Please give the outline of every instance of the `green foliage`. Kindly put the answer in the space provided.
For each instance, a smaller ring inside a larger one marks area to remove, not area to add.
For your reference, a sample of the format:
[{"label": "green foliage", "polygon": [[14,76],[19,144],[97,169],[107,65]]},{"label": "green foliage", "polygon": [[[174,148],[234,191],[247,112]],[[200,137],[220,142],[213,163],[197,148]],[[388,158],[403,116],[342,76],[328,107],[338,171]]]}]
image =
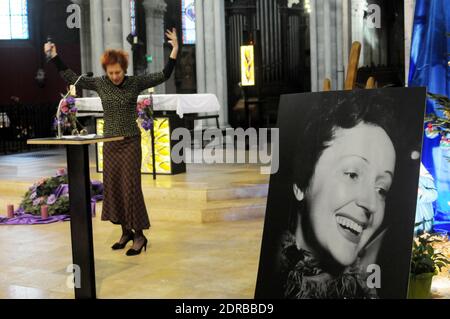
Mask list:
[{"label": "green foliage", "polygon": [[411,264],[411,268],[410,272],[412,276],[417,276],[421,274],[430,273],[436,274],[444,267],[450,264],[450,260],[443,254],[435,250],[432,243],[441,242],[443,241],[427,233],[426,233],[414,239],[413,247]]}]

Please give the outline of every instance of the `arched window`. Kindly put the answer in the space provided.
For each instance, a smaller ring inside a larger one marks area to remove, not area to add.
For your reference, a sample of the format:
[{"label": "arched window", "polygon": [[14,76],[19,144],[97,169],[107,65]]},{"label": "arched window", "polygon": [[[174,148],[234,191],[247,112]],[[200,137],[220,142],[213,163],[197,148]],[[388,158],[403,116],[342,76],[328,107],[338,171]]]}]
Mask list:
[{"label": "arched window", "polygon": [[25,40],[29,39],[29,30],[27,0],[0,0],[0,40]]},{"label": "arched window", "polygon": [[196,40],[195,17],[195,0],[182,0],[182,40],[183,44],[195,44]]}]

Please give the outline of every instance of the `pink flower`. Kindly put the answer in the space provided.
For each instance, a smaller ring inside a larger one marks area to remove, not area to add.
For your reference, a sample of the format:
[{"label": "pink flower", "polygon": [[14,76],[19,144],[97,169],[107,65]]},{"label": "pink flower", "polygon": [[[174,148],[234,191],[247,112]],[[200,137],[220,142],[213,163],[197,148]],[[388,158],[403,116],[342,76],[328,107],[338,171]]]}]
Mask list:
[{"label": "pink flower", "polygon": [[38,187],[45,183],[46,181],[46,179],[45,178],[41,178],[36,184]]},{"label": "pink flower", "polygon": [[145,99],[144,101],[144,105],[147,106],[151,105],[150,104],[150,100],[149,99]]},{"label": "pink flower", "polygon": [[58,177],[66,175],[66,171],[65,168],[61,168],[57,169],[57,174],[56,176]]},{"label": "pink flower", "polygon": [[62,108],[61,106],[61,111],[64,113],[68,113],[69,112],[69,108],[67,106],[63,106]]}]

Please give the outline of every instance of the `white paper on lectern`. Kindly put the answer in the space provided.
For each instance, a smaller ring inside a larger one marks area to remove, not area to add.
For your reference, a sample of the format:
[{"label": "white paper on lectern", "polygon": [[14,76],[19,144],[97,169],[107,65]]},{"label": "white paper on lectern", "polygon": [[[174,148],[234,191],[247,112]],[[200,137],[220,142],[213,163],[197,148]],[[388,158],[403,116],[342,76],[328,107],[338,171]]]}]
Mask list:
[{"label": "white paper on lectern", "polygon": [[88,135],[67,135],[61,137],[64,139],[91,139],[96,137],[96,134],[90,134]]}]

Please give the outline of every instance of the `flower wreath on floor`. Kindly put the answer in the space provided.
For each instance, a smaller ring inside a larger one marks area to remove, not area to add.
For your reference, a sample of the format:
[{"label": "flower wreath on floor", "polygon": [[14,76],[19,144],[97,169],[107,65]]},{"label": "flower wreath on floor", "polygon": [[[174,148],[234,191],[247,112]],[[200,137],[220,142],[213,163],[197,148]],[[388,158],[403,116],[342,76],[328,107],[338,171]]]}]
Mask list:
[{"label": "flower wreath on floor", "polygon": [[[9,218],[0,217],[0,224],[16,225],[19,224],[46,224],[61,221],[65,221],[70,219],[69,202],[69,195],[68,178],[65,169],[58,169],[55,176],[47,178],[43,178],[33,184],[25,194],[18,210],[14,211],[14,218]],[[103,184],[98,181],[91,181],[91,203],[95,203],[103,199]],[[41,207],[46,204],[48,208],[48,218],[41,218]]]}]

